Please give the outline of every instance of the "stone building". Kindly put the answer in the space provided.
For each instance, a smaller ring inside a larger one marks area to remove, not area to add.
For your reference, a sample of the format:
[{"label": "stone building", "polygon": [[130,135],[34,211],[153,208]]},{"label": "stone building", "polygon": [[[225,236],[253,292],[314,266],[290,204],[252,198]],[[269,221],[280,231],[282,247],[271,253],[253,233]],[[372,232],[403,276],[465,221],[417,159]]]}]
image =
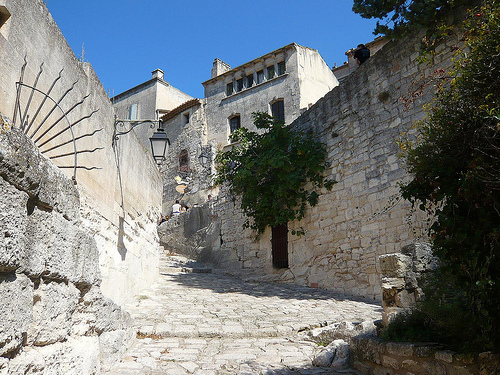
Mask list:
[{"label": "stone building", "polygon": [[[143,120],[148,119],[153,120],[157,120],[164,114],[193,98],[187,94],[174,87],[164,80],[164,73],[161,69],[157,69],[152,72],[152,78],[111,98],[116,115],[119,119],[138,120]],[[145,147],[150,148],[149,139],[153,133],[154,129],[142,126],[133,129]]]},{"label": "stone building", "polygon": [[283,120],[285,124],[289,124],[308,108],[338,84],[337,80],[322,58],[318,51],[292,43],[255,59],[233,69],[227,64],[218,59],[214,61],[211,78],[203,83],[205,91],[207,121],[209,125],[208,143],[217,147],[228,145],[228,137],[232,130],[241,127],[254,131],[252,112],[265,112]]},{"label": "stone building", "polygon": [[282,119],[288,125],[311,105],[339,83],[317,51],[293,43],[262,56],[233,69],[227,63],[215,58],[210,79],[204,82],[205,96],[203,100],[196,99],[190,100],[162,116],[164,128],[171,141],[170,151],[166,161],[161,168],[164,179],[163,211],[168,214],[171,204],[177,199],[182,200],[191,205],[206,202],[208,195],[216,196],[219,189],[210,185],[211,177],[215,171],[212,166],[216,151],[229,144],[229,135],[235,128],[244,127],[256,131],[252,116],[252,112],[265,112]]}]

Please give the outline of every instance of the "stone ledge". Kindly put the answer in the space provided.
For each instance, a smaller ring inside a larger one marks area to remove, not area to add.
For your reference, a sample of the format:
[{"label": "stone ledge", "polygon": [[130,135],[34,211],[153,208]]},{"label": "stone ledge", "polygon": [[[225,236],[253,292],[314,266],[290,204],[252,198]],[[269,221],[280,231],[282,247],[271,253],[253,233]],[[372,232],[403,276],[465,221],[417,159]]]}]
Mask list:
[{"label": "stone ledge", "polygon": [[351,365],[357,370],[364,374],[405,375],[409,374],[418,375],[436,374],[443,375],[489,375],[500,372],[500,355],[488,352],[477,355],[461,355],[448,350],[444,350],[442,346],[434,343],[413,343],[385,342],[375,336],[364,336],[351,339]]}]

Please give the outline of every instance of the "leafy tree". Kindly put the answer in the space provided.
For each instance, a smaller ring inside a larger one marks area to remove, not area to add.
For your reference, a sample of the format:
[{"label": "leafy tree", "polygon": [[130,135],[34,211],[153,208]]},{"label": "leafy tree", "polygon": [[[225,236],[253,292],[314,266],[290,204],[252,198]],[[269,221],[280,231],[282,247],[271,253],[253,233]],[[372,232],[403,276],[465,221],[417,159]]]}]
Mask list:
[{"label": "leafy tree", "polygon": [[432,48],[435,42],[448,32],[450,24],[454,22],[452,17],[450,17],[457,8],[477,5],[480,2],[476,0],[354,0],[353,7],[353,11],[365,18],[374,18],[379,20],[373,34],[382,34],[392,38],[405,36],[411,34],[420,29],[426,29],[427,33],[426,37],[423,41],[426,48]]},{"label": "leafy tree", "polygon": [[409,170],[414,179],[402,187],[403,197],[434,214],[435,221],[431,228],[431,235],[436,255],[441,259],[442,266],[427,290],[425,301],[417,308],[426,315],[429,328],[442,334],[438,338],[458,349],[471,350],[498,350],[500,345],[500,140],[500,0],[485,0],[483,7],[470,14],[465,24],[465,47],[448,84],[441,87],[432,103],[427,119],[419,125],[419,139],[416,144],[406,143],[406,156]]},{"label": "leafy tree", "polygon": [[320,188],[324,186],[330,191],[335,181],[325,181],[324,173],[328,166],[326,159],[326,150],[323,144],[317,141],[312,134],[294,131],[265,113],[254,113],[254,123],[257,129],[264,129],[263,133],[252,132],[245,128],[238,129],[230,135],[230,139],[237,144],[228,151],[219,151],[216,157],[217,176],[215,180],[217,184],[227,183],[232,193],[241,196],[241,207],[247,216],[253,220],[246,220],[245,226],[262,233],[267,226],[275,226],[303,218],[307,205],[315,206],[318,201]]}]

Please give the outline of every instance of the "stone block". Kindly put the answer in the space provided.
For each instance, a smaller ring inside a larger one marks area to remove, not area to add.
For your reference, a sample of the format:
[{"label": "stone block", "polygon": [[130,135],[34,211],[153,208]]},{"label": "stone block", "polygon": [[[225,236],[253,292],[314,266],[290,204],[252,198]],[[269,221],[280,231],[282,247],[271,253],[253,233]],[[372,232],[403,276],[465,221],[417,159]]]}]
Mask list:
[{"label": "stone block", "polygon": [[385,351],[385,344],[379,339],[374,337],[364,336],[354,337],[351,341],[351,352],[353,356],[354,361],[360,361],[362,362],[367,361],[372,362],[376,364],[381,364],[381,356]]},{"label": "stone block", "polygon": [[81,335],[92,335],[124,329],[130,325],[130,315],[122,311],[120,307],[111,300],[102,295],[100,288],[93,286],[88,290],[83,292],[78,304],[72,317],[72,334]]},{"label": "stone block", "polygon": [[382,365],[385,367],[391,368],[395,370],[398,370],[401,366],[401,365],[398,359],[387,355],[382,355]]},{"label": "stone block", "polygon": [[40,154],[38,150],[28,138],[18,128],[12,128],[7,131],[0,132],[0,175],[8,182],[13,185],[18,189],[24,191],[36,201],[40,201],[43,205],[54,209],[72,219],[78,218],[79,214],[79,195],[77,190],[72,181],[67,177],[54,165]]},{"label": "stone block", "polygon": [[99,345],[97,337],[79,337],[75,338],[69,337],[67,341],[63,343],[58,342],[54,344],[41,347],[27,347],[18,355],[9,361],[9,370],[11,374],[97,374],[101,373],[99,358]]},{"label": "stone block", "polygon": [[28,194],[19,190],[0,177],[0,272],[9,272],[15,270],[20,267],[26,257],[25,251],[26,247],[25,229],[27,220],[27,210]]},{"label": "stone block", "polygon": [[41,346],[52,344],[59,341],[65,341],[70,332],[72,323],[72,315],[76,308],[80,294],[79,290],[71,283],[55,282],[42,283],[34,292],[33,301],[33,320],[28,331],[27,340],[30,345]]},{"label": "stone block", "polygon": [[403,278],[408,272],[412,270],[412,259],[408,256],[400,253],[391,254],[381,255],[378,259],[379,264],[382,276],[386,278]]},{"label": "stone block", "polygon": [[443,351],[437,351],[435,354],[435,359],[447,363],[451,363],[453,362],[454,352],[447,350]]},{"label": "stone block", "polygon": [[23,345],[27,331],[32,321],[33,295],[33,284],[29,278],[22,274],[9,273],[0,275],[0,355],[4,355],[10,352],[18,349]]},{"label": "stone block", "polygon": [[410,343],[390,342],[386,344],[387,353],[389,354],[398,356],[403,357],[411,357],[413,354],[413,349],[414,345]]},{"label": "stone block", "polygon": [[33,212],[28,218],[27,235],[30,241],[29,250],[30,256],[25,267],[28,274],[35,276],[44,275],[45,278],[68,281],[78,284],[99,284],[100,276],[98,252],[94,239],[78,228],[77,223],[68,220],[59,213],[54,211],[48,212],[35,208]]},{"label": "stone block", "polygon": [[129,345],[136,339],[132,331],[122,330],[115,330],[117,331],[103,332],[99,337],[99,344],[101,363],[101,369],[104,371],[109,371],[114,364],[118,362]]}]

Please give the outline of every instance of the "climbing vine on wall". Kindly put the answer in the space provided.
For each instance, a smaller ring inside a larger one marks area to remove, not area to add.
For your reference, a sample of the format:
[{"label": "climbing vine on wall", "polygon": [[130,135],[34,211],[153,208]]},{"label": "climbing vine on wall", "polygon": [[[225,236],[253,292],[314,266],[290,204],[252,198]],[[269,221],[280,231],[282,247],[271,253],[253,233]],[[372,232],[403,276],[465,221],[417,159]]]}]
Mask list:
[{"label": "climbing vine on wall", "polygon": [[241,196],[241,207],[248,218],[245,223],[245,227],[249,227],[261,234],[267,226],[275,226],[303,218],[307,207],[317,205],[322,187],[331,190],[335,181],[325,179],[325,172],[329,165],[326,159],[327,154],[325,146],[315,138],[313,134],[295,131],[264,113],[254,113],[254,125],[264,132],[252,132],[245,128],[238,129],[231,134],[230,139],[235,144],[229,151],[219,151],[216,157],[217,176],[215,180],[216,184],[226,184],[233,194]]}]

